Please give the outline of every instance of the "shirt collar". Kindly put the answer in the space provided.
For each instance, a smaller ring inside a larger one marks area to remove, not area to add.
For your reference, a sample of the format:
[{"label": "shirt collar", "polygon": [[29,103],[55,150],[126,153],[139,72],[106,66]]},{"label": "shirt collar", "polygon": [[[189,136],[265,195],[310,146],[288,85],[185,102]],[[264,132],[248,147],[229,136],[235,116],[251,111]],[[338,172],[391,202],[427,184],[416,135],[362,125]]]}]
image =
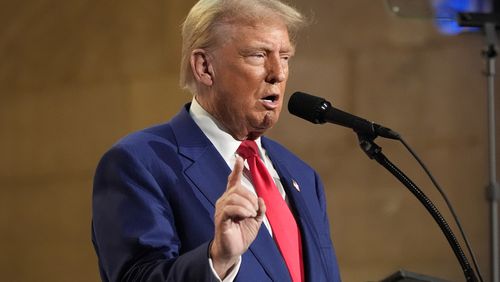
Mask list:
[{"label": "shirt collar", "polygon": [[[193,97],[190,109],[189,111],[190,115],[203,132],[208,138],[231,168],[234,164],[234,158],[236,151],[240,145],[241,141],[234,139],[216,119],[204,109],[201,106],[197,101],[195,97]],[[262,154],[261,139],[260,137],[254,141],[256,142],[261,154]]]}]

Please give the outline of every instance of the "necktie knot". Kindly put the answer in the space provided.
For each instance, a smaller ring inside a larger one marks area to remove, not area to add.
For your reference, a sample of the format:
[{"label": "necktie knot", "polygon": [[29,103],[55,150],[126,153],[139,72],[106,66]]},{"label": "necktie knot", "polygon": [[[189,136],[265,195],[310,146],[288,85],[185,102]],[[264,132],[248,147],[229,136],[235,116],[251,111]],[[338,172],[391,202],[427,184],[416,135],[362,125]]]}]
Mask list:
[{"label": "necktie knot", "polygon": [[251,158],[252,157],[257,157],[259,156],[258,152],[258,148],[256,143],[252,140],[247,140],[243,141],[237,150],[237,152],[242,158],[247,159]]}]

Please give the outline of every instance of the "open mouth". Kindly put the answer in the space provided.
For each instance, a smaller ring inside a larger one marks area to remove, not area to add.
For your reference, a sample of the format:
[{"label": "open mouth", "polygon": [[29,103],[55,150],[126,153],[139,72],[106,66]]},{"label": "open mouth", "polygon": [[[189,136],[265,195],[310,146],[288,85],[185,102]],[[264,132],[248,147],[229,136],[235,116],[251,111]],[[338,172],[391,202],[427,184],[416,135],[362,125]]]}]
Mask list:
[{"label": "open mouth", "polygon": [[275,94],[270,94],[260,99],[260,100],[265,108],[268,110],[275,110],[279,105],[278,103],[279,99],[279,95]]},{"label": "open mouth", "polygon": [[279,95],[272,94],[267,96],[266,96],[261,99],[262,100],[266,102],[274,103],[275,102],[279,99]]}]

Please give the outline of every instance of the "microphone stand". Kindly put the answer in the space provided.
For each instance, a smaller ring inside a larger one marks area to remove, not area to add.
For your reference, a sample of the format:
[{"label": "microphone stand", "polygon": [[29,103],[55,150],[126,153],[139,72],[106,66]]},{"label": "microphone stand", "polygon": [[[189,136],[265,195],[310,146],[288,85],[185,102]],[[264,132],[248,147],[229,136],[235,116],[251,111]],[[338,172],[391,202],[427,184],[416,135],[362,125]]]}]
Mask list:
[{"label": "microphone stand", "polygon": [[500,253],[499,212],[500,190],[496,175],[496,151],[495,104],[494,99],[495,95],[494,91],[495,79],[495,59],[497,55],[497,39],[496,28],[500,26],[500,14],[488,13],[490,14],[480,13],[458,13],[458,24],[463,27],[483,27],[486,38],[486,49],[481,52],[486,61],[487,92],[488,106],[489,168],[489,184],[487,188],[487,197],[490,204],[491,244],[491,282],[500,282]]},{"label": "microphone stand", "polygon": [[462,268],[467,282],[477,282],[478,280],[455,236],[448,224],[434,204],[430,200],[404,173],[391,162],[387,158],[382,152],[381,147],[374,143],[375,135],[358,133],[359,144],[362,150],[367,154],[370,159],[374,159],[392,174],[413,193],[424,206],[434,219],[439,226],[449,243]]}]

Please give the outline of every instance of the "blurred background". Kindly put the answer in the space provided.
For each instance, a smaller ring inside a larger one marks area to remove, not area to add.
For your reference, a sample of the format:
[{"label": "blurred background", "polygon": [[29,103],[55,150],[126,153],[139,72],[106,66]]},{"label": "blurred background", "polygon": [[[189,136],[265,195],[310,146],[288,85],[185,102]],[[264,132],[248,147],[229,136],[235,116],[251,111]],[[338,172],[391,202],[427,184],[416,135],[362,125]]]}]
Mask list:
[{"label": "blurred background", "polygon": [[[127,133],[168,120],[192,97],[178,88],[178,74],[180,53],[180,24],[195,0],[106,1],[86,0],[30,0],[26,1],[2,1],[0,12],[0,275],[2,281],[99,281],[97,262],[90,239],[92,178],[98,160],[111,145]],[[445,189],[460,218],[478,258],[486,282],[490,276],[489,214],[485,191],[488,180],[488,169],[485,66],[480,53],[485,43],[481,32],[467,32],[452,36],[440,33],[432,20],[395,17],[382,0],[295,0],[290,2],[312,18],[314,23],[300,36],[297,54],[294,59],[287,94],[299,90],[326,98],[339,108],[373,120],[395,129],[412,145]],[[280,122],[268,135],[283,143],[318,170],[325,183],[333,238],[344,281],[377,281],[401,268],[454,281],[464,281],[461,269],[445,238],[431,217],[411,194],[379,165],[368,159],[358,147],[356,137],[352,131],[332,125],[313,125],[292,116],[284,109]],[[433,200],[456,230],[442,201],[420,169],[399,143],[379,139],[378,143],[389,158],[403,169]]]}]

